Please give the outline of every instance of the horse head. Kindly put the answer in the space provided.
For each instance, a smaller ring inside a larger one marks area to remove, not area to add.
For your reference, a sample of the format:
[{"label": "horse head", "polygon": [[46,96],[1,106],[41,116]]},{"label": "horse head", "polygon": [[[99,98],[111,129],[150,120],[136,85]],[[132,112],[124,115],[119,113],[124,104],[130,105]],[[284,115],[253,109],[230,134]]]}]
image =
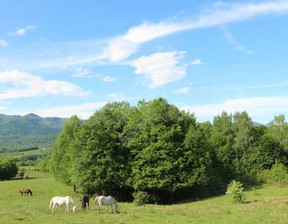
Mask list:
[{"label": "horse head", "polygon": [[73,212],[77,211],[77,206],[75,206],[77,205],[73,206],[72,210]]}]

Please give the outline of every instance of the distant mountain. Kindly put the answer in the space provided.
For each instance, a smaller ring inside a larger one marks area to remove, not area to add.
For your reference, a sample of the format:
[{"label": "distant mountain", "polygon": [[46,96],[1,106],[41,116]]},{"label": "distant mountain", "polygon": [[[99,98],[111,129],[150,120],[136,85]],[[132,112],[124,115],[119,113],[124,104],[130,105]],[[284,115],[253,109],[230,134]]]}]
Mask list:
[{"label": "distant mountain", "polygon": [[57,136],[61,131],[63,123],[68,119],[54,117],[44,118],[38,116],[38,115],[32,113],[24,116],[14,115],[8,115],[0,114],[0,149],[12,150],[17,149],[22,149],[38,147],[47,147],[52,146]]},{"label": "distant mountain", "polygon": [[266,126],[262,124],[257,122],[253,122],[253,125],[257,127],[262,126]]}]

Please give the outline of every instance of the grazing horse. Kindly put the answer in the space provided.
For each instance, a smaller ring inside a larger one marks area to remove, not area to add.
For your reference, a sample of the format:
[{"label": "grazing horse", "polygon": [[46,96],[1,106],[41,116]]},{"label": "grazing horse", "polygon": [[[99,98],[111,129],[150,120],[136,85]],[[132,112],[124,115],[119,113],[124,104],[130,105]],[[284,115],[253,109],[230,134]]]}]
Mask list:
[{"label": "grazing horse", "polygon": [[77,208],[76,204],[75,203],[71,197],[67,196],[66,197],[56,196],[57,197],[53,197],[50,202],[49,207],[52,208],[52,214],[54,211],[55,207],[62,206],[60,205],[65,205],[65,212],[69,212],[69,205],[72,204],[73,206],[72,211],[75,212]]},{"label": "grazing horse", "polygon": [[29,189],[22,189],[18,192],[20,192],[22,196],[25,195],[31,195],[32,197],[33,194],[31,190]]},{"label": "grazing horse", "polygon": [[[110,204],[112,212],[114,212],[115,209],[116,214],[117,212],[118,214],[118,206],[115,199],[111,196],[104,196],[100,195],[102,196],[97,196],[94,201],[95,205],[97,205],[98,209],[99,214],[100,213],[100,209],[102,205],[106,205],[107,206],[106,209],[107,211],[107,209]],[[114,206],[114,210],[113,210],[113,206]]]},{"label": "grazing horse", "polygon": [[80,201],[81,201],[81,208],[82,210],[86,210],[86,207],[87,205],[89,210],[89,199],[90,199],[88,195],[85,194]]}]

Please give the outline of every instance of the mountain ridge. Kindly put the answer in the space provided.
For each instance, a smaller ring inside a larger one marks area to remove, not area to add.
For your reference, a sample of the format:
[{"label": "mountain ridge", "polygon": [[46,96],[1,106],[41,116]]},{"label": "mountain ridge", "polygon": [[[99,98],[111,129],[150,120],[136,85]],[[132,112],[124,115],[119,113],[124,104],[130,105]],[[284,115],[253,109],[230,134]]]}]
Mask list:
[{"label": "mountain ridge", "polygon": [[67,120],[67,118],[51,117],[41,117],[34,113],[30,113],[24,116],[18,115],[10,115],[0,114],[0,149],[10,150],[37,147],[39,148],[42,147],[52,146],[56,138],[61,131],[63,123]]}]

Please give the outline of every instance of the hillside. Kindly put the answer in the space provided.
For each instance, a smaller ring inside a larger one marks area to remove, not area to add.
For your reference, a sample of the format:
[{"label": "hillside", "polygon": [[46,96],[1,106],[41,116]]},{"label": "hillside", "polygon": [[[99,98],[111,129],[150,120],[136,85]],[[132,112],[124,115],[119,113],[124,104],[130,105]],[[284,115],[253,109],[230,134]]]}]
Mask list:
[{"label": "hillside", "polygon": [[24,116],[14,115],[8,115],[0,114],[0,151],[4,149],[8,151],[16,149],[25,149],[29,148],[40,147],[51,146],[60,132],[63,124],[67,119],[52,117],[54,118],[42,118],[35,114],[29,114]]}]

